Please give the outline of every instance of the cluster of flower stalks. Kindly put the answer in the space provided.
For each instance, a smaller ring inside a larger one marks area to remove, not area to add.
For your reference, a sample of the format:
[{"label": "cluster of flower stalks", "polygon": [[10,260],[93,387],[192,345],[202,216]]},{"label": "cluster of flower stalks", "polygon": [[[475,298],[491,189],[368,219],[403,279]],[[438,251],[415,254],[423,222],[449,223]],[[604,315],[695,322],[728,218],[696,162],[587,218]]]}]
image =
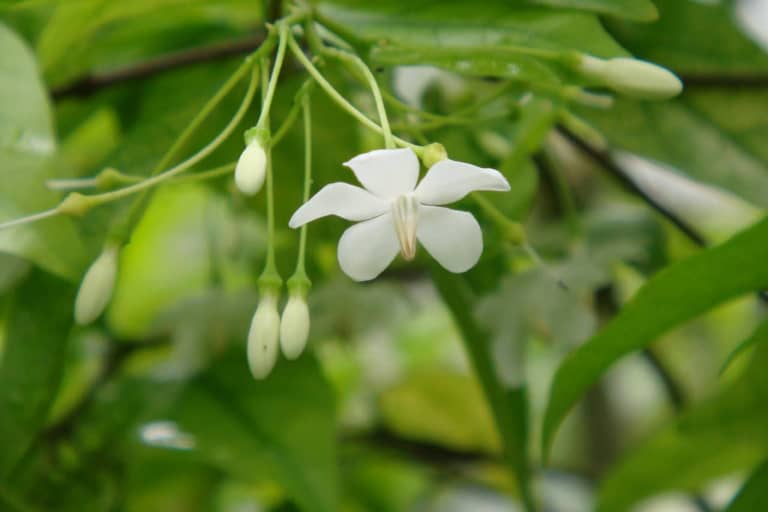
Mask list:
[{"label": "cluster of flower stalks", "polygon": [[[94,207],[139,193],[125,215],[118,216],[107,234],[104,249],[84,275],[74,308],[77,322],[88,325],[100,316],[110,301],[119,265],[119,254],[145,210],[150,196],[157,185],[187,179],[207,179],[232,173],[239,192],[251,197],[266,190],[268,241],[265,267],[258,281],[260,300],[248,332],[247,351],[249,365],[254,378],[265,378],[275,366],[280,350],[288,360],[301,356],[310,334],[310,315],[306,299],[311,285],[304,264],[308,223],[331,214],[354,222],[340,237],[337,254],[340,269],[356,282],[377,278],[399,254],[407,261],[414,260],[419,245],[447,271],[461,274],[478,263],[484,246],[481,228],[472,213],[443,207],[477,191],[509,191],[509,183],[499,171],[452,160],[440,143],[414,144],[392,134],[381,90],[371,70],[343,39],[324,26],[321,32],[310,8],[299,9],[272,25],[263,44],[247,58],[190,123],[147,178],[134,176],[107,169],[94,178],[59,180],[48,185],[57,189],[105,188],[109,191],[91,194],[71,192],[56,208],[0,224],[0,230],[57,215],[82,216]],[[319,86],[335,103],[367,128],[383,136],[382,147],[354,157],[345,163],[362,188],[342,181],[325,185],[310,198],[312,166],[311,90]],[[271,151],[301,112],[305,136],[304,201],[289,220],[289,227],[301,230],[296,269],[287,281],[288,297],[281,316],[279,310],[284,282],[276,267],[274,251],[275,227]],[[514,51],[550,62],[582,77],[586,82],[622,94],[651,99],[669,98],[681,92],[681,83],[671,72],[650,63],[628,58],[602,59],[584,54],[515,47]],[[341,62],[371,89],[379,122],[359,110],[331,85],[296,40],[303,35],[314,56]],[[171,166],[190,137],[235,85],[250,75],[250,81],[241,105],[227,126],[210,143],[181,162]],[[245,132],[245,148],[236,163],[179,177],[215,150],[239,125],[260,86],[261,107],[256,124]],[[270,110],[285,57],[288,50],[309,75],[290,112],[273,136],[270,125]],[[594,105],[597,96],[578,87],[567,87],[569,98]],[[492,217],[508,231],[512,223],[496,210]]]}]

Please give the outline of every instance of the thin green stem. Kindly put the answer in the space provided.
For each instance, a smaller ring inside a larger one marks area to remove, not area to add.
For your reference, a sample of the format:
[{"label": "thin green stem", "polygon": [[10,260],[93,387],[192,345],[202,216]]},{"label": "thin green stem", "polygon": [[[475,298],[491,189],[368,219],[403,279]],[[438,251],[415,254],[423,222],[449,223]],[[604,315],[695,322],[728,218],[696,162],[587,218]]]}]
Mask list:
[{"label": "thin green stem", "polygon": [[187,183],[207,180],[231,174],[234,170],[236,166],[236,162],[232,162],[204,171],[202,171],[187,175],[178,177],[172,180],[173,183]]},{"label": "thin green stem", "polygon": [[[381,127],[356,108],[343,97],[325,78],[306,56],[298,45],[293,37],[289,35],[288,46],[302,65],[332,100],[336,102],[342,109],[346,111],[355,118],[362,124],[373,131],[383,135],[384,131]],[[423,150],[422,146],[415,145],[393,135],[393,140],[398,146],[411,148],[417,155],[421,156]]]},{"label": "thin green stem", "polygon": [[269,118],[271,107],[284,59],[290,26],[285,23],[279,23],[279,38],[278,47],[272,71],[267,85],[264,91],[262,106],[260,115],[256,127],[258,129],[267,127],[269,123]]},{"label": "thin green stem", "polygon": [[337,59],[350,63],[361,73],[371,89],[382,129],[386,148],[395,148],[394,141],[384,103],[381,90],[375,77],[368,67],[359,56],[351,53],[333,48],[322,46],[322,52]]},{"label": "thin green stem", "polygon": [[23,217],[0,223],[0,231],[17,226],[38,221],[47,218],[53,217],[61,213],[58,208],[53,208],[48,210],[47,210]]},{"label": "thin green stem", "polygon": [[[302,104],[302,108],[304,123],[305,157],[305,168],[303,198],[303,203],[307,202],[310,194],[312,179],[312,148],[311,109],[308,95],[303,97]],[[307,234],[307,223],[301,227],[300,234],[300,238],[299,249],[296,268],[294,276],[301,276],[306,277],[305,266],[305,254]]]},{"label": "thin green stem", "polygon": [[296,94],[291,108],[278,129],[271,138],[271,145],[276,146],[282,139],[295,122],[303,105],[303,99],[311,89],[314,83],[314,80],[310,78],[305,81],[299,89]]},{"label": "thin green stem", "polygon": [[[282,280],[277,269],[275,257],[275,229],[274,206],[274,181],[271,149],[271,145],[267,145],[265,149],[267,165],[266,166],[266,191],[267,199],[266,204],[267,212],[267,251],[265,267],[259,279],[259,283],[262,287],[266,287],[274,290],[282,285]],[[266,89],[269,78],[267,75],[267,65],[262,65],[261,81],[263,88]],[[259,125],[265,130],[269,131],[270,127],[270,120],[268,116],[260,118]],[[263,100],[266,101],[267,93],[264,93]]]},{"label": "thin green stem", "polygon": [[[170,169],[160,174],[155,175],[139,183],[113,191],[85,197],[90,206],[101,205],[149,188],[176,176],[185,171],[202,160],[215,150],[223,141],[227,139],[240,122],[251,103],[256,89],[257,81],[252,75],[247,91],[236,113],[224,129],[214,139],[192,156]],[[254,66],[253,71],[254,76],[258,67]]]}]

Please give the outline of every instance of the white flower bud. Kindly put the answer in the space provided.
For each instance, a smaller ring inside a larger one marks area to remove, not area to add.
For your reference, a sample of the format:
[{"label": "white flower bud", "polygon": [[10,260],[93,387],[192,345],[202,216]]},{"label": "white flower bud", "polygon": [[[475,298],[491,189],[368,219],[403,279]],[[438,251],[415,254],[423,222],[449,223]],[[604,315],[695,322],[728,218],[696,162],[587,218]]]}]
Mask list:
[{"label": "white flower bud", "polygon": [[83,325],[90,324],[102,313],[112,297],[117,272],[119,247],[115,246],[107,246],[92,264],[86,273],[81,283],[75,303],[75,319],[78,324]]},{"label": "white flower bud", "polygon": [[278,351],[278,339],[280,323],[280,318],[277,308],[277,296],[272,293],[267,293],[262,298],[253,317],[248,335],[247,346],[247,353],[250,370],[255,379],[262,379],[268,376],[277,361]]},{"label": "white flower bud", "polygon": [[243,194],[250,195],[254,195],[259,192],[264,183],[266,174],[267,157],[265,151],[256,138],[248,144],[238,160],[235,171],[235,181],[238,188]]},{"label": "white flower bud", "polygon": [[299,357],[303,351],[306,345],[309,333],[310,323],[310,315],[306,300],[302,295],[292,293],[283,311],[280,327],[280,343],[283,353],[287,359],[295,359]]},{"label": "white flower bud", "polygon": [[631,58],[621,58],[603,59],[581,54],[578,66],[579,71],[591,78],[595,79],[617,92],[633,97],[643,99],[659,100],[668,99],[678,95],[683,90],[683,84],[675,74],[665,68],[649,62]]}]

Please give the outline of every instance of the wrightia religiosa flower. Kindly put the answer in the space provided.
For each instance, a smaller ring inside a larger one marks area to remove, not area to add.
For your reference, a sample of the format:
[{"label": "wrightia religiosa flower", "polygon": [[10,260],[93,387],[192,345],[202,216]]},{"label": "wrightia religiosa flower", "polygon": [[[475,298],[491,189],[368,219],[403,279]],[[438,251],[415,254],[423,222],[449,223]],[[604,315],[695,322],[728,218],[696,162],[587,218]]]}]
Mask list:
[{"label": "wrightia religiosa flower", "polygon": [[255,379],[265,379],[275,366],[278,356],[280,317],[277,307],[278,298],[276,292],[266,291],[262,295],[252,320],[247,340],[247,354],[250,371]]},{"label": "wrightia religiosa flower", "polygon": [[290,219],[289,227],[296,228],[321,217],[335,215],[351,221],[362,221],[346,229],[338,244],[338,259],[341,269],[355,281],[367,281],[375,278],[393,261],[399,251],[408,262],[415,257],[418,242],[446,269],[455,273],[466,272],[478,262],[483,247],[482,232],[477,221],[471,213],[439,206],[457,201],[473,191],[508,191],[511,186],[499,171],[447,159],[440,160],[432,166],[418,185],[419,161],[412,149],[378,149],[360,155],[343,164],[352,170],[363,188],[340,182],[327,185],[300,207]]}]

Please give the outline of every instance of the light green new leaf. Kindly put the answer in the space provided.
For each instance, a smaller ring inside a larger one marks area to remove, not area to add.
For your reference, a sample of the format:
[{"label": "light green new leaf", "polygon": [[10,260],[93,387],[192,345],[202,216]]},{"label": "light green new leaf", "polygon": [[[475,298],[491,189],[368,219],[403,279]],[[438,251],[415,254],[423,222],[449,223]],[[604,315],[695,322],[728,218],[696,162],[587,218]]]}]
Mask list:
[{"label": "light green new leaf", "polygon": [[[768,350],[763,347],[754,356],[750,365],[742,376],[710,398],[694,406],[669,425],[638,446],[604,477],[598,497],[598,512],[624,512],[641,500],[656,494],[673,490],[696,492],[713,479],[752,467],[764,459],[768,451],[768,431],[765,427],[768,422],[768,379],[765,372],[765,365],[768,360]],[[758,511],[764,508],[756,507],[743,510]]]},{"label": "light green new leaf", "polygon": [[665,331],[706,311],[716,305],[746,293],[768,287],[768,266],[764,264],[768,259],[768,217],[723,244],[694,255],[661,271],[644,286],[618,316],[609,323],[596,335],[569,355],[559,368],[554,378],[543,426],[543,447],[546,454],[560,423],[571,408],[619,357],[646,346]]},{"label": "light green new leaf", "polygon": [[37,433],[45,424],[49,408],[57,391],[63,368],[67,337],[73,321],[72,306],[74,299],[74,287],[40,270],[33,272],[15,292],[5,335],[4,347],[0,361],[0,444],[4,447],[0,451],[0,481],[5,479],[32,443]]},{"label": "light green new leaf", "polygon": [[207,461],[245,481],[254,482],[278,481],[302,510],[309,512],[333,512],[337,510],[337,471],[335,449],[335,419],[333,393],[314,359],[308,354],[296,361],[281,361],[270,376],[262,381],[255,381],[249,373],[244,354],[239,352],[216,363],[213,368],[191,383],[180,399],[174,417],[182,431],[191,435],[197,452]]},{"label": "light green new leaf", "polygon": [[733,500],[723,512],[751,512],[768,509],[768,461],[766,461],[755,470]]},{"label": "light green new leaf", "polygon": [[[45,188],[44,181],[54,172],[56,143],[49,102],[38,72],[33,55],[20,38],[4,25],[0,25],[0,154],[0,222],[39,212],[55,206],[58,202],[57,196]],[[75,278],[84,264],[81,244],[71,220],[66,218],[51,218],[32,225],[26,225],[0,231],[0,251],[7,252],[26,258],[54,273],[69,278]]]}]

